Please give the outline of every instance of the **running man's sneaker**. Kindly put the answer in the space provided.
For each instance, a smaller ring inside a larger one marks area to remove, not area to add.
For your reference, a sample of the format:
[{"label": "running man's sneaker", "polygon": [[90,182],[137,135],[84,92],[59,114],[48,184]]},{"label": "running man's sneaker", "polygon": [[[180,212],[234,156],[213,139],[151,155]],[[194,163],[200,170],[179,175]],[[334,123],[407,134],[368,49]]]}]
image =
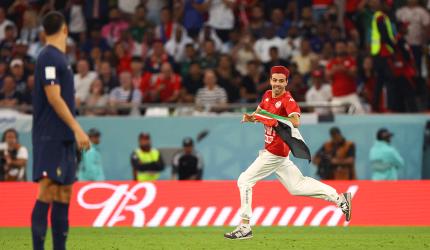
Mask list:
[{"label": "running man's sneaker", "polygon": [[253,237],[251,228],[249,224],[241,224],[233,231],[229,233],[225,233],[224,236],[225,238],[235,240],[240,240],[249,239]]},{"label": "running man's sneaker", "polygon": [[344,214],[345,214],[346,220],[347,222],[350,221],[351,217],[352,207],[351,199],[352,201],[352,196],[350,192],[346,193],[342,193],[342,196],[343,200],[340,204],[339,206]]}]

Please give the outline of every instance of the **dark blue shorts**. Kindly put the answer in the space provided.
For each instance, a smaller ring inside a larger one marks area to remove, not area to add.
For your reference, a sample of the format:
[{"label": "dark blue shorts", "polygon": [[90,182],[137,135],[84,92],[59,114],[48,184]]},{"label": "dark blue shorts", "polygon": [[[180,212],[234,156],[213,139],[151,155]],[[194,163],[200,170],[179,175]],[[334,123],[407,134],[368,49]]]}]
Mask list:
[{"label": "dark blue shorts", "polygon": [[41,141],[37,142],[33,142],[33,181],[36,182],[42,178],[48,178],[63,185],[68,185],[73,184],[76,180],[77,161],[76,156],[76,147],[74,141]]}]

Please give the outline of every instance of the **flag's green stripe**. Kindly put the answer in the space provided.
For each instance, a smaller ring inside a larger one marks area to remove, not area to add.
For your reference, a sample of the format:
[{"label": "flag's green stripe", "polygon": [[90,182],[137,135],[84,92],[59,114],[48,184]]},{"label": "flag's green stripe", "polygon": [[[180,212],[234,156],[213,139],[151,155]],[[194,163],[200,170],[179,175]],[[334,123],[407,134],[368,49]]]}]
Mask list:
[{"label": "flag's green stripe", "polygon": [[274,114],[267,111],[263,109],[259,112],[257,113],[264,115],[265,115],[278,120],[286,121],[289,120],[285,117]]}]

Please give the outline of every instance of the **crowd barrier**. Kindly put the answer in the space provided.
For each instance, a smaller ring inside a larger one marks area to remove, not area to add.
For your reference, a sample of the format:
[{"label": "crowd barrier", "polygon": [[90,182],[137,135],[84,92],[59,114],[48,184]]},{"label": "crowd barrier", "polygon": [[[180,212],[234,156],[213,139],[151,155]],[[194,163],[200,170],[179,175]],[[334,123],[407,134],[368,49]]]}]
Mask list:
[{"label": "crowd barrier", "polygon": [[[70,215],[70,226],[99,227],[127,226],[140,227],[150,227],[173,226],[183,227],[194,226],[236,226],[239,222],[239,193],[235,181],[161,181],[144,183],[132,182],[82,182],[74,184]],[[353,181],[355,182],[339,181],[325,182],[334,187],[340,192],[348,191],[353,194],[353,207],[352,220],[348,223],[339,209],[329,202],[314,198],[291,196],[285,188],[277,181],[264,181],[257,184],[254,189],[252,225],[265,226],[430,226],[430,217],[428,213],[430,181],[403,181],[391,182]],[[37,192],[37,185],[33,183],[0,183],[0,227],[30,227],[30,215]]]}]

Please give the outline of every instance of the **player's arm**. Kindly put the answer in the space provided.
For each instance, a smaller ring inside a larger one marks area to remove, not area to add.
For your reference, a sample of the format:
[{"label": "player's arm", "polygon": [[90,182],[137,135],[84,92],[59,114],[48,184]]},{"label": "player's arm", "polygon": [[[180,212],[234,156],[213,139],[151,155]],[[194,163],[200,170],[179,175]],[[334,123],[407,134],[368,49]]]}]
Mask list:
[{"label": "player's arm", "polygon": [[292,124],[295,128],[299,127],[300,125],[300,115],[298,114],[293,114],[288,117],[287,118]]},{"label": "player's arm", "polygon": [[245,113],[243,115],[241,123],[242,121],[242,123],[247,122],[256,122],[257,120],[255,118],[255,114],[261,111],[261,110],[260,106],[258,106],[255,111],[251,114]]},{"label": "player's arm", "polygon": [[52,84],[46,85],[44,87],[45,94],[46,92],[47,99],[49,103],[55,111],[56,113],[66,124],[74,133],[77,145],[78,145],[79,149],[87,149],[90,147],[90,143],[89,138],[83,130],[72,114],[67,105],[61,96],[61,89],[59,84]]}]

